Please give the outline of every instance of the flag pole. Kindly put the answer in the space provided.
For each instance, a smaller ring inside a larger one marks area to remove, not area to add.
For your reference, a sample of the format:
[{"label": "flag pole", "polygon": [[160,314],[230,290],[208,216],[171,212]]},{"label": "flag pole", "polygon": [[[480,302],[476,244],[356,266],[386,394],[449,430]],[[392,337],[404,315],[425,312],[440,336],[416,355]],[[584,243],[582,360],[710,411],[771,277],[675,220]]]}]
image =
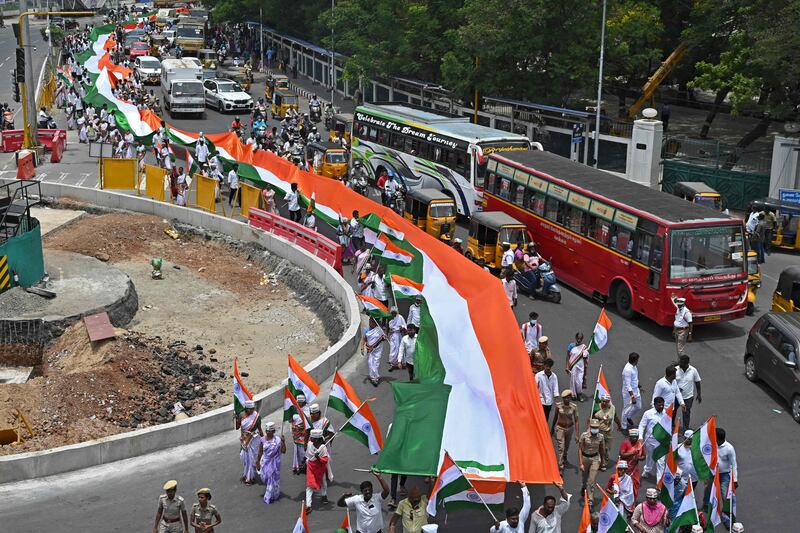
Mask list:
[{"label": "flag pole", "polygon": [[[628,522],[625,517],[625,514],[621,512],[619,515],[623,520],[626,525],[625,532],[633,532],[633,530]],[[600,491],[603,496],[608,499],[613,503],[613,499],[607,494],[600,484],[595,483],[595,485]]]},{"label": "flag pole", "polygon": [[[469,479],[459,465],[453,459],[453,463],[470,486],[475,492],[478,496],[485,507],[492,517],[494,522],[498,522],[498,521],[492,510],[489,507],[482,496],[479,491],[477,491]],[[445,449],[445,453],[450,454]]]},{"label": "flag pole", "polygon": [[[700,521],[699,512],[696,505],[696,498],[695,501],[695,512],[697,520],[697,524],[700,524]],[[695,498],[693,483],[692,482],[691,477],[689,477],[688,482],[689,482],[689,486],[692,490],[692,497]]]}]

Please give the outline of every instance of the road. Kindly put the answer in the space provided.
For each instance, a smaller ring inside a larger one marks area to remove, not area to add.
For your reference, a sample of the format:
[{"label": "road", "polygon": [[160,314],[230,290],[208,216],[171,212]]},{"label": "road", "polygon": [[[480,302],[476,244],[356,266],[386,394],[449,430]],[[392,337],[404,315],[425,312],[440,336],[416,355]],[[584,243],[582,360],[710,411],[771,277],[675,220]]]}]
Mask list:
[{"label": "road", "polygon": [[[179,492],[192,502],[195,489],[209,485],[225,521],[220,531],[290,531],[298,513],[304,485],[284,463],[283,499],[269,507],[262,503],[263,487],[241,485],[237,438],[233,431],[189,445],[89,470],[28,482],[0,486],[0,510],[6,530],[20,533],[50,530],[56,520],[70,530],[131,532],[151,527],[157,497],[164,481],[173,477],[180,481]],[[784,402],[763,385],[748,383],[743,374],[743,350],[747,333],[757,317],[767,310],[780,270],[797,262],[797,255],[776,252],[767,258],[756,316],[732,322],[698,327],[688,352],[703,378],[703,403],[694,407],[692,420],[696,426],[712,414],[717,416],[717,425],[726,429],[729,441],[736,447],[739,465],[738,511],[743,522],[755,531],[790,531],[792,521],[800,516],[794,501],[794,484],[800,475],[797,451],[800,447],[800,427],[791,419]],[[655,381],[663,375],[664,366],[675,360],[675,346],[669,331],[642,318],[627,321],[609,310],[613,325],[607,346],[591,358],[588,383],[591,390],[600,363],[603,367],[616,404],[621,407],[621,371],[630,350],[641,353],[640,372],[644,401],[649,401]],[[515,313],[521,323],[531,310],[537,310],[556,357],[556,370],[562,389],[568,385],[564,371],[564,349],[577,331],[591,332],[599,312],[597,303],[567,288],[561,304],[542,303],[522,297]],[[333,445],[336,480],[330,490],[331,503],[308,517],[312,531],[329,531],[338,526],[344,513],[334,503],[344,491],[353,492],[367,475],[352,469],[369,467],[374,461],[363,447],[344,437]],[[385,382],[376,390],[366,382],[367,371],[364,359],[357,355],[342,369],[362,397],[377,395],[373,408],[384,432],[391,421],[393,410],[390,387]],[[94,163],[88,160],[85,147],[71,146],[64,165],[43,167],[45,179],[94,186]],[[454,513],[441,531],[487,531],[492,522],[485,510]],[[174,120],[177,127],[209,133],[225,130],[233,117],[210,111],[206,120]],[[565,486],[570,493],[579,494],[581,480],[575,468],[565,470]],[[577,499],[565,518],[564,531],[575,531],[581,514]],[[507,505],[520,506],[518,487],[508,488]],[[553,494],[553,488],[532,487],[536,507],[545,492]],[[580,405],[581,420],[585,420],[591,406],[589,402]],[[597,480],[604,486],[611,472],[601,473]],[[578,463],[574,445],[569,458],[571,464]],[[406,375],[388,374],[388,380],[405,379]],[[333,415],[335,422],[344,422],[338,415]],[[256,84],[252,94],[260,94]],[[268,418],[278,420],[275,412]]]},{"label": "road", "polygon": [[[11,72],[16,68],[15,59],[15,51],[18,46],[11,25],[12,18],[8,18],[6,22],[6,26],[0,29],[0,76],[3,80],[0,84],[0,103],[7,103],[14,111],[15,124],[18,128],[22,123],[22,109],[21,104],[13,101],[13,83]],[[47,44],[42,38],[40,30],[45,25],[45,21],[31,20],[30,25],[30,34],[32,43],[34,47],[33,60],[33,79],[36,84],[44,60],[46,56]],[[12,22],[18,22],[15,17]]]}]

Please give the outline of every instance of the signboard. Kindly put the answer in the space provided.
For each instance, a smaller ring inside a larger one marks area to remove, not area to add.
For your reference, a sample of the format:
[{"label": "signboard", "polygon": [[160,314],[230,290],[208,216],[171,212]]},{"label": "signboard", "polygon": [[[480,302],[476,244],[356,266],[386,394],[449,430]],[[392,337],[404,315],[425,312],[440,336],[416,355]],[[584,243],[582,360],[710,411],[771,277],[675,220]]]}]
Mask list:
[{"label": "signboard", "polygon": [[779,199],[783,202],[793,204],[800,205],[800,190],[792,189],[779,189]]},{"label": "signboard", "polygon": [[578,194],[574,192],[570,192],[568,200],[569,204],[584,210],[588,210],[590,205],[590,199],[582,195]]},{"label": "signboard", "polygon": [[113,145],[109,143],[95,143],[89,142],[89,153],[90,157],[107,158],[111,158],[113,155]]},{"label": "signboard", "polygon": [[451,149],[455,149],[460,147],[466,150],[468,143],[460,141],[403,123],[395,121],[385,117],[369,115],[361,111],[355,112],[355,121],[361,124],[369,124],[388,131],[397,133]]},{"label": "signboard", "polygon": [[620,210],[617,210],[614,216],[614,222],[619,225],[627,228],[635,231],[638,221],[638,217],[625,212]]},{"label": "signboard", "polygon": [[583,123],[577,123],[573,125],[572,137],[572,141],[571,139],[572,144],[579,144],[583,141],[586,125]]},{"label": "signboard", "polygon": [[602,203],[595,200],[592,200],[590,209],[590,213],[605,219],[609,221],[613,221],[614,208]]},{"label": "signboard", "polygon": [[566,202],[569,192],[569,190],[553,183],[551,183],[548,192],[549,195],[559,199]]},{"label": "signboard", "polygon": [[532,175],[531,175],[528,186],[538,191],[545,193],[547,192],[548,182]]},{"label": "signboard", "polygon": [[508,165],[502,163],[498,163],[497,166],[496,172],[501,175],[505,177],[512,178],[514,175],[515,169]]}]

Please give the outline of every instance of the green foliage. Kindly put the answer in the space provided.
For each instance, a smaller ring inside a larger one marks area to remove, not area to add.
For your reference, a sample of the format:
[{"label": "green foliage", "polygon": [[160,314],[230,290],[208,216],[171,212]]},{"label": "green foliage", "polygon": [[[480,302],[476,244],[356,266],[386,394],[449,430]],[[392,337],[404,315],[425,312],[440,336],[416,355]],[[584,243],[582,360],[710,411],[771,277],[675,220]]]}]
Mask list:
[{"label": "green foliage", "polygon": [[[50,25],[50,39],[53,47],[59,47],[63,44],[64,40],[65,34],[64,30],[60,27],[56,25]],[[43,27],[39,30],[43,38],[43,39],[47,39],[47,27]]]},{"label": "green foliage", "polygon": [[634,0],[622,0],[609,3],[606,27],[606,46],[605,77],[613,83],[629,87],[642,85],[665,56],[659,45],[664,29],[661,19],[661,11],[658,6],[650,2]]}]

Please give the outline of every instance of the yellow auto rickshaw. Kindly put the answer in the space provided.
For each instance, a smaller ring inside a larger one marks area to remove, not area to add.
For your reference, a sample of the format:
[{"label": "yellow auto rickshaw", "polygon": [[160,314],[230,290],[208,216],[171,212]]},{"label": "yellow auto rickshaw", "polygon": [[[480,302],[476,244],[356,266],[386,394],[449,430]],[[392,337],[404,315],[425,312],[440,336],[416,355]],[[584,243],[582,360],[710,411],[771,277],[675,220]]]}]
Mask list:
[{"label": "yellow auto rickshaw", "polygon": [[217,77],[230,79],[237,82],[245,92],[250,92],[252,77],[251,71],[245,67],[227,66],[217,69]]},{"label": "yellow auto rickshaw", "polygon": [[703,182],[679,182],[674,184],[673,189],[673,195],[680,197],[690,202],[710,208],[719,211],[725,210],[723,199],[720,193]]},{"label": "yellow auto rickshaw", "polygon": [[800,311],[800,266],[792,266],[785,269],[781,272],[775,292],[773,294],[771,311],[776,312],[795,312]]},{"label": "yellow auto rickshaw", "polygon": [[800,205],[789,203],[778,199],[770,198],[764,198],[750,202],[750,207],[762,211],[773,211],[776,215],[776,225],[773,235],[772,246],[789,250],[800,250],[800,233],[798,230],[798,224],[800,221]]},{"label": "yellow auto rickshaw", "polygon": [[204,69],[216,69],[217,55],[215,51],[211,49],[201,48],[198,52],[197,56],[201,63]]},{"label": "yellow auto rickshaw", "polygon": [[288,76],[280,74],[273,74],[267,77],[264,93],[266,101],[272,101],[272,96],[275,91],[287,91],[290,89]]},{"label": "yellow auto rickshaw", "polygon": [[160,57],[160,47],[166,43],[166,38],[162,35],[156,34],[150,35],[150,54],[155,57]]},{"label": "yellow auto rickshaw", "polygon": [[404,210],[404,217],[429,234],[447,242],[452,240],[456,224],[456,208],[453,198],[436,189],[412,189],[407,192]]},{"label": "yellow auto rickshaw", "polygon": [[352,125],[353,123],[354,115],[349,113],[336,113],[331,117],[329,126],[329,140],[334,141],[340,137],[343,137],[348,145],[350,145]]},{"label": "yellow auto rickshaw", "polygon": [[761,285],[761,275],[760,266],[757,261],[757,253],[751,249],[747,254],[748,283],[747,304],[746,315],[753,315],[755,310],[755,305],[757,297],[757,292]]},{"label": "yellow auto rickshaw", "polygon": [[335,143],[321,141],[323,142],[311,142],[306,145],[306,158],[309,168],[313,168],[316,174],[330,178],[342,180],[348,175],[348,169],[347,152],[339,145]]},{"label": "yellow auto rickshaw", "polygon": [[287,90],[277,90],[273,92],[272,99],[271,112],[272,116],[283,119],[291,108],[295,113],[298,112],[299,106],[299,100],[296,94]]},{"label": "yellow auto rickshaw", "polygon": [[479,212],[472,214],[465,257],[478,261],[483,258],[487,267],[495,269],[501,268],[501,263],[504,243],[508,243],[512,249],[523,246],[532,240],[525,225],[504,212]]}]

